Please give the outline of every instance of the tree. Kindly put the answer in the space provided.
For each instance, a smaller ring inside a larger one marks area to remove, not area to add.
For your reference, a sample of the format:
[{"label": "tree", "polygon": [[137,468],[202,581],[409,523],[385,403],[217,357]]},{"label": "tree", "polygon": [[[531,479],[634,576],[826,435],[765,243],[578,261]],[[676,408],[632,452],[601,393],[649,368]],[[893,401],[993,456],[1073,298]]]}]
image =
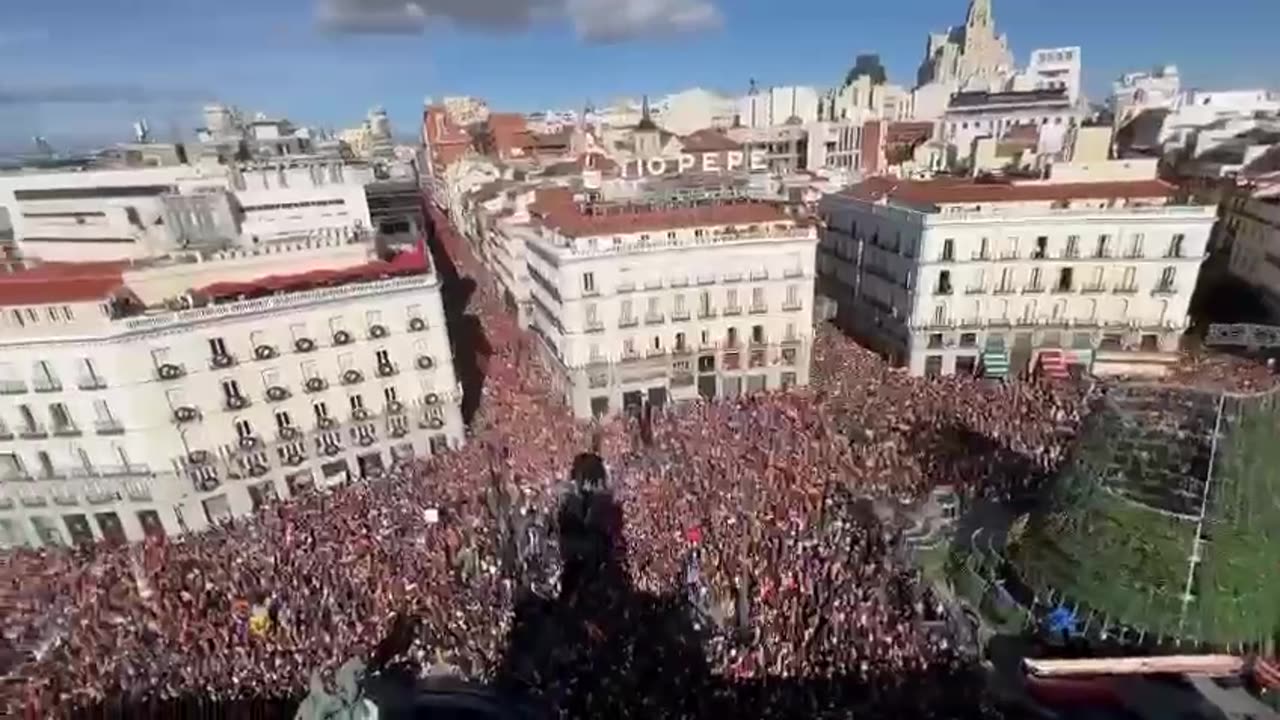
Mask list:
[{"label": "tree", "polygon": [[860,77],[864,75],[870,75],[873,86],[887,83],[887,73],[880,59],[878,54],[861,54],[856,56],[854,65],[846,74],[845,85],[851,84]]}]

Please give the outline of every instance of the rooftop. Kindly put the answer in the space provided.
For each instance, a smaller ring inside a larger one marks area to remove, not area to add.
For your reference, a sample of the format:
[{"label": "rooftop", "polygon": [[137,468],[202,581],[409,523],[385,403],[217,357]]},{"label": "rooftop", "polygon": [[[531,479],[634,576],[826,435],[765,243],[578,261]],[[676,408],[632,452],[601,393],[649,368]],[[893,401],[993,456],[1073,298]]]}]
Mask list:
[{"label": "rooftop", "polygon": [[742,150],[742,145],[730,138],[724,132],[711,128],[705,128],[689,134],[680,139],[684,151],[690,153],[732,151]]},{"label": "rooftop", "polygon": [[[169,273],[175,266],[196,262],[186,257],[163,257],[134,262],[126,261],[71,263],[47,263],[9,273],[0,273],[0,306],[46,305],[122,299],[127,300],[118,307],[119,315],[134,315],[150,311],[126,285],[126,272],[153,270]],[[187,290],[198,305],[363,282],[396,276],[418,274],[430,269],[425,249],[422,245],[412,250],[402,251],[388,260],[377,259],[344,268],[318,269],[300,273],[268,275],[235,282],[218,282]]]},{"label": "rooftop", "polygon": [[889,201],[898,204],[936,211],[939,205],[1015,202],[1064,202],[1073,200],[1132,199],[1169,199],[1177,189],[1172,185],[1160,180],[1147,180],[1069,183],[1025,182],[1016,183],[998,182],[977,182],[966,179],[943,179],[927,181],[900,180],[888,177],[872,177],[842,193],[844,197],[871,202]]},{"label": "rooftop", "polygon": [[1039,89],[1028,91],[990,92],[986,91],[968,91],[956,93],[949,102],[948,109],[967,109],[991,106],[1007,106],[1050,103],[1071,104],[1065,89]]},{"label": "rooftop", "polygon": [[675,229],[732,225],[747,225],[777,222],[789,222],[793,220],[777,205],[758,202],[714,203],[702,206],[660,208],[649,205],[580,206],[572,204],[539,204],[531,210],[545,227],[551,228],[568,237],[583,237],[671,230]]},{"label": "rooftop", "polygon": [[84,302],[108,299],[124,285],[123,272],[131,266],[127,261],[64,263],[47,263],[9,273],[0,274],[0,306],[44,305],[56,303]]}]

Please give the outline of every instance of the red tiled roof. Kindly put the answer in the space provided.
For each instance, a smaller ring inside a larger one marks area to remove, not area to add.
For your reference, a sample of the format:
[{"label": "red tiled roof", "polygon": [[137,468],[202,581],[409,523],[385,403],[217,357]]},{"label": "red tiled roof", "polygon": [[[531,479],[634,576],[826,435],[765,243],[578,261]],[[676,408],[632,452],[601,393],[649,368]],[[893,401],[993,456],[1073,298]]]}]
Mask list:
[{"label": "red tiled roof", "polygon": [[742,150],[743,146],[720,131],[712,128],[705,128],[680,138],[683,151],[689,153],[718,152]]},{"label": "red tiled roof", "polygon": [[247,296],[259,296],[279,292],[292,292],[308,290],[318,287],[373,280],[386,277],[417,274],[426,270],[428,266],[424,240],[420,239],[416,249],[401,252],[390,261],[376,260],[352,267],[340,269],[322,269],[296,274],[266,276],[247,281],[220,282],[214,283],[194,291],[198,295],[214,300],[234,299]]},{"label": "red tiled roof", "polygon": [[65,263],[48,263],[10,273],[0,273],[0,306],[11,305],[38,305],[77,302],[105,299],[111,296],[124,285],[123,272],[130,265],[126,260],[106,262]]},{"label": "red tiled roof", "polygon": [[692,227],[724,225],[744,225],[792,220],[777,206],[758,202],[660,210],[644,208],[611,210],[597,215],[587,215],[576,205],[560,202],[541,204],[530,210],[540,217],[544,225],[570,237],[667,230]]},{"label": "red tiled roof", "polygon": [[950,180],[914,181],[879,176],[870,178],[846,191],[845,195],[858,199],[873,202],[886,198],[900,203],[917,206],[964,203],[1059,201],[1091,199],[1117,199],[1168,198],[1174,194],[1175,187],[1167,182],[1156,180],[1068,183],[977,183],[967,180]]}]

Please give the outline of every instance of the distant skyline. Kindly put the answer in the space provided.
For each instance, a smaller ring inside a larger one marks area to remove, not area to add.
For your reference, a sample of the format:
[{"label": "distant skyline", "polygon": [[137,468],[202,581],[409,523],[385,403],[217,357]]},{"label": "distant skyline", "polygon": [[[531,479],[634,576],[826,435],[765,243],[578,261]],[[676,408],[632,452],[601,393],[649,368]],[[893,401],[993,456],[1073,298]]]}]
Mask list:
[{"label": "distant skyline", "polygon": [[[843,0],[521,0],[226,0],[216,5],[185,0],[6,0],[0,43],[0,149],[30,149],[31,135],[45,135],[58,148],[128,139],[132,120],[145,116],[157,138],[190,137],[204,102],[215,100],[317,126],[339,128],[357,124],[371,105],[387,106],[399,136],[414,136],[424,97],[466,94],[485,98],[495,108],[519,111],[580,107],[589,99],[601,106],[620,96],[659,95],[696,85],[738,95],[754,77],[761,86],[797,84],[828,86],[838,83],[858,53],[879,52],[891,82],[912,86],[928,33],[963,22],[968,0],[905,0],[869,8]],[[1068,4],[1046,0],[993,0],[999,30],[1008,34],[1019,65],[1035,47],[1082,46],[1086,94],[1100,102],[1118,74],[1168,63],[1179,65],[1187,87],[1280,87],[1274,28],[1280,27],[1280,3],[1255,0],[1220,0],[1210,6],[1190,0],[1081,0]]]}]

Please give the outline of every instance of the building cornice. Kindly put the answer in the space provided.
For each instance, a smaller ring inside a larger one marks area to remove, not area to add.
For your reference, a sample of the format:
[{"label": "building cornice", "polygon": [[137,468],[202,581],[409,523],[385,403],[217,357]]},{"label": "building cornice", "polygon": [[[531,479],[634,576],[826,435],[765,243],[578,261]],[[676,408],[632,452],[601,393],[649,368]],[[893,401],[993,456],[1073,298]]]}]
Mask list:
[{"label": "building cornice", "polygon": [[110,330],[102,334],[40,339],[21,339],[0,341],[0,349],[40,346],[108,345],[125,343],[143,337],[158,337],[183,333],[199,325],[285,315],[311,306],[324,305],[387,294],[435,288],[439,286],[439,278],[432,273],[306,291],[141,317],[112,321]]}]

